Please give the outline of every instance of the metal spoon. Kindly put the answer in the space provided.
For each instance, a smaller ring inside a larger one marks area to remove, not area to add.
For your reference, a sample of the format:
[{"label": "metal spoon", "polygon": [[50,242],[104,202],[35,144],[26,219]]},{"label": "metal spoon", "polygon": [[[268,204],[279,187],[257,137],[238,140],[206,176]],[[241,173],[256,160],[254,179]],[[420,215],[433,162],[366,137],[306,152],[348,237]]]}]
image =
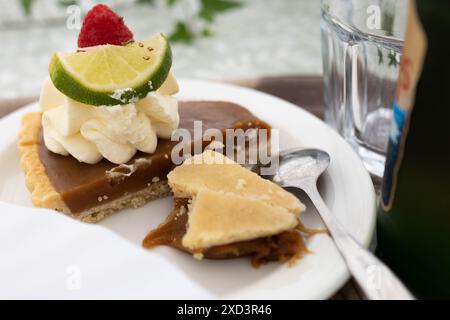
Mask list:
[{"label": "metal spoon", "polygon": [[324,151],[313,149],[304,150],[298,149],[290,149],[279,154],[279,168],[273,176],[264,176],[283,187],[293,187],[301,189],[307,194],[315,206],[327,228],[353,276],[365,294],[368,299],[415,299],[412,295],[390,269],[373,254],[359,243],[350,235],[345,230],[339,222],[331,213],[319,194],[317,187],[317,183],[318,177],[328,168],[330,161],[330,156]]}]

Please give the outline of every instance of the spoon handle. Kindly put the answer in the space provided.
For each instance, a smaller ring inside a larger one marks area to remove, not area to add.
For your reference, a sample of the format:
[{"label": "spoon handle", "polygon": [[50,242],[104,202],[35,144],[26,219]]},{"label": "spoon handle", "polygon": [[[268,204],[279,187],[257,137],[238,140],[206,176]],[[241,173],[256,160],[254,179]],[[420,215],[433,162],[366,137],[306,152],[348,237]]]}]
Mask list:
[{"label": "spoon handle", "polygon": [[336,245],[346,262],[351,273],[365,294],[368,299],[383,300],[391,299],[400,300],[409,300],[414,298],[408,290],[389,268],[371,252],[359,244],[353,237],[348,234],[334,216],[330,212],[320,195],[315,184],[310,183],[309,188],[301,187],[308,195],[318,211],[329,231]]}]

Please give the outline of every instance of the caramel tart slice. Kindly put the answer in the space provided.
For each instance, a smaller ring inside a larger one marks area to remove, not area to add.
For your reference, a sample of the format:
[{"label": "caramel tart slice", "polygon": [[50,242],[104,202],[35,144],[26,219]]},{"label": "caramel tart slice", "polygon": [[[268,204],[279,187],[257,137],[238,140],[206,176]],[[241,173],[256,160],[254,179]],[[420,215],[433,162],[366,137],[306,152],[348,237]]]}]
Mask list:
[{"label": "caramel tart slice", "polygon": [[[71,156],[63,156],[50,152],[43,143],[40,112],[26,114],[23,118],[18,144],[21,155],[20,163],[26,177],[26,184],[31,193],[34,205],[38,207],[50,208],[64,213],[85,222],[97,222],[109,214],[126,207],[139,207],[149,201],[169,195],[170,189],[167,183],[167,175],[175,166],[171,158],[171,152],[178,142],[169,140],[159,140],[156,151],[152,154],[138,153],[127,164],[117,165],[105,160],[93,165],[79,162]],[[192,101],[179,103],[180,127],[186,129],[191,132],[193,138],[194,121],[202,120],[203,132],[211,128],[218,129],[225,133],[226,129],[246,129],[259,128],[270,129],[269,125],[259,119],[243,107],[233,103],[213,101]],[[201,140],[202,149],[206,147],[210,142]]]}]

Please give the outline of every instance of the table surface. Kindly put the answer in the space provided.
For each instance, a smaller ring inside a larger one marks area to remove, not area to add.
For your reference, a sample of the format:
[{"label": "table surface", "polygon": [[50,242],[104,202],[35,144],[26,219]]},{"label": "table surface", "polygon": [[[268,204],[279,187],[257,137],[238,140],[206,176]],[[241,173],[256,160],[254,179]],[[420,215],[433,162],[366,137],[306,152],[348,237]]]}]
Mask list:
[{"label": "table surface", "polygon": [[[229,82],[236,84],[252,88],[280,97],[297,105],[312,113],[320,118],[323,118],[324,109],[323,96],[323,90],[322,77],[318,76],[277,76],[275,77],[265,77],[257,79],[243,79]],[[0,100],[0,118],[13,111],[33,101],[37,101],[37,97],[24,97],[26,98],[4,100]],[[335,299],[355,300],[364,299],[356,284],[351,280],[331,298]]]}]

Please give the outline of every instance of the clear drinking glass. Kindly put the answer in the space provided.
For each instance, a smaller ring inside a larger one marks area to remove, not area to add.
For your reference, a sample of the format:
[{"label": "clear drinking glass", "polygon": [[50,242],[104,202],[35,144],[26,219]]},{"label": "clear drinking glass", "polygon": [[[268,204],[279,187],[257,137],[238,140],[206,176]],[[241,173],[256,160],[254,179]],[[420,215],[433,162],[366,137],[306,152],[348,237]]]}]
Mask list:
[{"label": "clear drinking glass", "polygon": [[325,105],[326,107],[325,120],[333,127],[353,146],[360,156],[369,172],[378,177],[382,177],[390,127],[401,52],[403,43],[402,39],[406,26],[408,0],[322,0],[322,11],[321,30],[324,82]]}]

